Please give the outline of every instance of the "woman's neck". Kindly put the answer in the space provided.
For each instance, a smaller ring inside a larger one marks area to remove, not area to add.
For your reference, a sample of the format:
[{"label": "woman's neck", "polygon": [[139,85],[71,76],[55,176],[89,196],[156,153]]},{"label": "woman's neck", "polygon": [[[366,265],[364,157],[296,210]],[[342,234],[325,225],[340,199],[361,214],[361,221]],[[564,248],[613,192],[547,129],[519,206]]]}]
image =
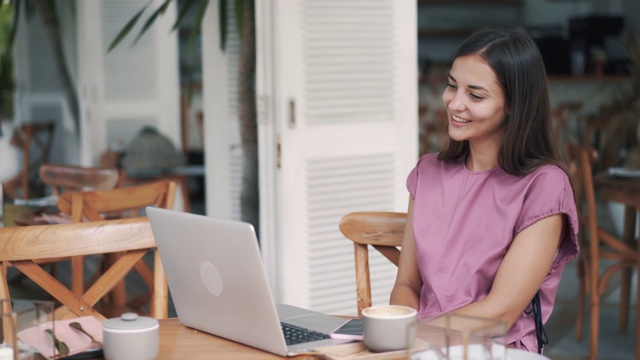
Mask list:
[{"label": "woman's neck", "polygon": [[499,167],[498,160],[497,150],[483,149],[475,149],[471,146],[468,154],[467,154],[465,163],[468,170],[474,172],[485,171],[493,169]]}]

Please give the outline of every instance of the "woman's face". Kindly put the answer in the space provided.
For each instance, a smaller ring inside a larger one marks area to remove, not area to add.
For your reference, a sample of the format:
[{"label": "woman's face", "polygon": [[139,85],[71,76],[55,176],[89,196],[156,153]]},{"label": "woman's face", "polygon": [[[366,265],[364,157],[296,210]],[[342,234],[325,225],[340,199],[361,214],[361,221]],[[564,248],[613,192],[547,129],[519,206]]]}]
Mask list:
[{"label": "woman's face", "polygon": [[453,140],[460,141],[468,140],[472,146],[489,146],[498,147],[502,137],[502,127],[505,117],[505,97],[502,89],[492,68],[479,55],[470,55],[457,58],[453,64],[448,77],[448,83],[442,97],[444,104],[447,108],[449,123],[448,129],[449,135]]}]

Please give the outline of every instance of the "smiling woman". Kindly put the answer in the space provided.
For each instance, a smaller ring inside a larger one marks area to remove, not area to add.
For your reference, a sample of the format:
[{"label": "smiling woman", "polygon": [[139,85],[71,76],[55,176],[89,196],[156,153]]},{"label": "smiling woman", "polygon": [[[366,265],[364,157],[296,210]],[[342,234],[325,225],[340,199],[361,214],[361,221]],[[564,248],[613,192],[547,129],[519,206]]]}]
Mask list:
[{"label": "smiling woman", "polygon": [[474,34],[462,44],[455,56],[442,99],[447,110],[449,143],[441,153],[423,155],[405,181],[410,194],[406,228],[402,243],[397,279],[391,295],[391,303],[410,306],[419,310],[419,319],[430,319],[449,313],[501,320],[510,328],[505,341],[512,347],[541,352],[547,340],[543,324],[550,316],[564,264],[577,256],[578,251],[576,207],[571,184],[551,137],[548,90],[544,65],[536,44],[522,32],[506,30],[492,30]]}]

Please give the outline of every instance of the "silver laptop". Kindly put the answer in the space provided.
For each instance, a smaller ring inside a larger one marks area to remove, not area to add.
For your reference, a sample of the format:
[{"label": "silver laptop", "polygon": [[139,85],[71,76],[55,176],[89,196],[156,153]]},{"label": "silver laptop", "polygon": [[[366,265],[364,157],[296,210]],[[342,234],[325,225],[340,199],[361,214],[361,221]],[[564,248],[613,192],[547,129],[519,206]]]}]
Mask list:
[{"label": "silver laptop", "polygon": [[327,335],[344,323],[344,319],[288,305],[275,305],[262,262],[254,229],[249,223],[217,219],[205,216],[149,207],[146,211],[165,271],[178,318],[185,325],[221,337],[283,356],[294,355],[311,351],[319,347],[343,343],[345,340],[327,339],[315,340],[287,346],[281,323]]}]

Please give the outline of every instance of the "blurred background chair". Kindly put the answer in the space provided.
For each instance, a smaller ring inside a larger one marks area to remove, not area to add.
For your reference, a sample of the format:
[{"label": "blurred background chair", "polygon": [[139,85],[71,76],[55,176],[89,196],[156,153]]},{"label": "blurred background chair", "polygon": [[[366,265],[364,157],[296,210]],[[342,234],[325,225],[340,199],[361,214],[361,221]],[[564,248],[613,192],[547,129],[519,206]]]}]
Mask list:
[{"label": "blurred background chair", "polygon": [[[574,182],[574,190],[578,203],[578,208],[580,227],[579,233],[581,245],[581,251],[578,264],[579,290],[576,326],[576,338],[581,340],[583,333],[583,325],[586,308],[586,296],[589,295],[590,321],[590,335],[589,354],[590,359],[596,359],[598,352],[599,331],[601,300],[607,286],[615,273],[627,269],[637,268],[640,257],[638,251],[610,232],[599,225],[598,220],[596,197],[596,190],[593,177],[593,166],[597,160],[597,153],[594,149],[573,143],[566,143],[566,151],[568,166]],[[625,322],[629,315],[629,301],[621,301],[620,322]],[[620,287],[630,287],[629,283],[621,282]],[[622,289],[621,294],[629,294],[630,289]],[[640,311],[639,302],[636,311]],[[638,286],[640,290],[640,281]]]},{"label": "blurred background chair", "polygon": [[[177,185],[175,180],[163,180],[145,184],[105,190],[66,192],[59,196],[57,205],[60,211],[71,216],[71,221],[75,223],[87,221],[103,221],[111,217],[135,217],[143,215],[144,207],[151,206],[168,209],[173,208]],[[105,298],[105,305],[113,308],[114,313],[126,308],[142,312],[141,307],[151,298],[154,286],[153,275],[145,261],[142,259],[135,264],[135,269],[145,283],[148,290],[139,296],[128,302],[124,282],[115,287],[109,298]],[[80,257],[72,258],[71,287],[76,295],[83,293],[85,284],[84,267],[84,259]],[[103,259],[95,274],[87,281],[90,285],[100,273],[102,268],[105,268],[118,257],[113,255]],[[154,263],[160,264],[160,260],[157,253],[154,253]]]},{"label": "blurred background chair", "polygon": [[118,169],[114,168],[85,167],[72,165],[56,164],[43,164],[39,170],[39,176],[44,185],[48,186],[52,195],[58,195],[66,191],[95,190],[100,190],[113,189],[118,185],[120,176]]},{"label": "blurred background chair", "polygon": [[344,215],[340,222],[339,227],[343,235],[354,243],[354,248],[358,312],[358,316],[362,316],[362,310],[372,305],[370,279],[368,246],[371,245],[394,264],[398,265],[400,253],[399,245],[401,245],[406,223],[407,213],[387,212],[355,212]]},{"label": "blurred background chair", "polygon": [[[94,307],[100,299],[123,279],[148,251],[156,246],[150,226],[146,218],[134,218],[95,222],[0,228],[0,263],[0,298],[10,298],[7,276],[7,266],[11,265],[32,280],[54,298],[63,305],[56,310],[55,319],[64,319],[90,315],[102,320],[112,315],[99,312]],[[36,263],[51,258],[64,258],[102,254],[119,253],[118,260],[110,267],[109,272],[98,278],[86,292],[77,295]],[[153,279],[154,283],[151,311],[151,315],[157,318],[166,318],[168,314],[168,290],[161,264],[157,261],[154,265]]]},{"label": "blurred background chair", "polygon": [[53,121],[38,122],[23,124],[15,129],[12,138],[11,143],[21,149],[23,153],[23,160],[22,169],[17,175],[3,183],[3,190],[6,195],[13,199],[27,199],[32,195],[32,191],[40,191],[37,187],[39,183],[38,172],[40,166],[48,161],[54,137],[55,125]]}]

